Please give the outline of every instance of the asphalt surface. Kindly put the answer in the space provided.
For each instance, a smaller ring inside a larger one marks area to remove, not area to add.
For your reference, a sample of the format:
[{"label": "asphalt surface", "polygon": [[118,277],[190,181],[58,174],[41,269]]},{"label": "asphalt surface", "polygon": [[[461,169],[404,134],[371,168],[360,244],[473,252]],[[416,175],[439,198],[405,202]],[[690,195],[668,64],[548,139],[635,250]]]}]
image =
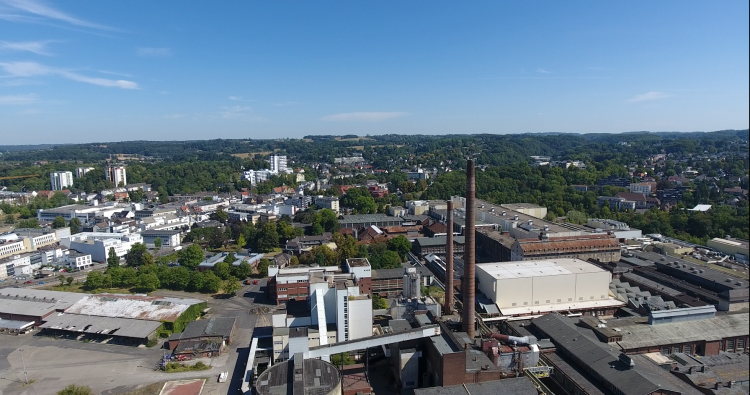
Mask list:
[{"label": "asphalt surface", "polygon": [[[264,297],[265,279],[256,284],[245,285],[233,298],[215,299],[208,295],[169,291],[156,291],[154,295],[198,298],[206,300],[211,310],[210,315],[217,317],[237,317],[236,329],[232,343],[220,357],[199,359],[210,366],[211,370],[169,374],[156,370],[157,363],[165,351],[159,347],[148,348],[113,345],[43,337],[32,334],[18,336],[0,335],[0,394],[43,395],[56,393],[69,384],[87,385],[97,394],[116,395],[150,384],[164,381],[197,378],[207,378],[202,395],[239,394],[242,380],[244,376],[250,341],[257,321],[270,322],[269,314],[261,316],[249,313],[257,304],[270,307]],[[217,383],[218,374],[227,370],[231,375],[227,383]],[[26,384],[26,376],[30,383]]]}]

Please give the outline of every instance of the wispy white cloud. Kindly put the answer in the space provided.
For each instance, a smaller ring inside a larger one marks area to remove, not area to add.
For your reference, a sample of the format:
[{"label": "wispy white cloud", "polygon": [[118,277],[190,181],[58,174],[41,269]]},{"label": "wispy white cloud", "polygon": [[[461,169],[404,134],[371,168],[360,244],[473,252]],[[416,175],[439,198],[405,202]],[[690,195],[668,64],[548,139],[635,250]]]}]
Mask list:
[{"label": "wispy white cloud", "polygon": [[172,52],[170,48],[143,47],[136,48],[136,55],[143,57],[168,57],[172,56]]},{"label": "wispy white cloud", "polygon": [[536,70],[538,73],[547,74],[551,74],[551,72],[543,68],[539,68]]},{"label": "wispy white cloud", "polygon": [[38,101],[38,97],[34,94],[26,94],[24,95],[10,95],[0,96],[0,105],[24,105],[36,103]]},{"label": "wispy white cloud", "polygon": [[347,122],[351,121],[366,122],[379,122],[409,115],[405,112],[354,112],[350,113],[343,113],[331,115],[322,118],[323,121],[336,122]]},{"label": "wispy white cloud", "polygon": [[236,101],[241,101],[244,99],[240,96],[228,96],[229,100]]},{"label": "wispy white cloud", "polygon": [[0,50],[20,51],[24,51],[31,52],[36,54],[48,56],[52,56],[52,53],[48,52],[46,47],[49,42],[54,42],[50,40],[44,41],[36,41],[14,42],[0,41]]},{"label": "wispy white cloud", "polygon": [[229,107],[222,107],[219,115],[223,118],[229,119],[234,118],[240,118],[249,117],[253,115],[253,108],[246,106],[231,106]]},{"label": "wispy white cloud", "polygon": [[138,84],[132,81],[122,80],[115,80],[100,78],[90,77],[67,70],[45,66],[35,62],[0,62],[0,67],[7,73],[4,77],[26,77],[56,75],[71,80],[106,87],[116,87],[124,89],[139,89]]},{"label": "wispy white cloud", "polygon": [[657,100],[667,98],[672,95],[662,92],[653,91],[643,94],[637,95],[627,101],[632,102],[639,102],[644,101]]},{"label": "wispy white cloud", "polygon": [[[114,30],[113,28],[83,20],[72,16],[62,11],[33,0],[0,0],[0,4],[4,5],[11,9],[16,13],[4,13],[0,14],[0,18],[11,21],[22,22],[37,22],[41,19],[46,19],[64,22],[72,25],[103,30]],[[19,10],[22,14],[16,14]],[[32,15],[24,15],[24,13]]]}]

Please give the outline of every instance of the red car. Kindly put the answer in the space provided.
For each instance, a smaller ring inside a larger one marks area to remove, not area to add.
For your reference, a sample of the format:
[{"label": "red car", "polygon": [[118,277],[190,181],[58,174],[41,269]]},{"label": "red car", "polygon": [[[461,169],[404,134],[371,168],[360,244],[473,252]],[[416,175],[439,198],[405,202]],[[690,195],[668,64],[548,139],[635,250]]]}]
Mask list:
[{"label": "red car", "polygon": [[253,283],[255,285],[257,285],[258,284],[258,280],[254,280]]},{"label": "red car", "polygon": [[33,281],[29,280],[25,282],[23,283],[25,284],[31,284],[32,282]]}]

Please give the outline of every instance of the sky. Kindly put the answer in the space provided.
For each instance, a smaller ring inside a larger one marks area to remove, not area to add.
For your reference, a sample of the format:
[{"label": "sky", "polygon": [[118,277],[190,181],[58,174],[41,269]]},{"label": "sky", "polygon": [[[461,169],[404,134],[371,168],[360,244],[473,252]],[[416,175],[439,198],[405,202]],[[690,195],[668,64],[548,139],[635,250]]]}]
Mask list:
[{"label": "sky", "polygon": [[635,131],[708,131],[749,128],[750,24],[748,1],[472,1],[190,1],[0,0],[0,144],[76,143],[139,140],[185,140],[227,138],[296,138],[316,134],[340,134],[579,133],[613,133]]}]

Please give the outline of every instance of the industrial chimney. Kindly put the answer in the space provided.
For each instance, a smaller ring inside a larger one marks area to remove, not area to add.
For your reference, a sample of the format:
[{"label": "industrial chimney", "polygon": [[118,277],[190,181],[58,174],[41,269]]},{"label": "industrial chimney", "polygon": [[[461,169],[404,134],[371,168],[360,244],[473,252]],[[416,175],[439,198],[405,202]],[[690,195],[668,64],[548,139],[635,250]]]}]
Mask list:
[{"label": "industrial chimney", "polygon": [[446,288],[444,306],[444,313],[450,315],[453,311],[453,300],[454,296],[453,271],[453,210],[454,210],[452,201],[447,201],[447,225],[446,253],[445,288]]},{"label": "industrial chimney", "polygon": [[463,308],[462,327],[463,331],[467,333],[470,338],[474,340],[475,332],[475,173],[474,160],[468,159],[466,169],[467,178],[466,193],[465,241],[464,250],[464,272],[462,288],[463,300]]}]

